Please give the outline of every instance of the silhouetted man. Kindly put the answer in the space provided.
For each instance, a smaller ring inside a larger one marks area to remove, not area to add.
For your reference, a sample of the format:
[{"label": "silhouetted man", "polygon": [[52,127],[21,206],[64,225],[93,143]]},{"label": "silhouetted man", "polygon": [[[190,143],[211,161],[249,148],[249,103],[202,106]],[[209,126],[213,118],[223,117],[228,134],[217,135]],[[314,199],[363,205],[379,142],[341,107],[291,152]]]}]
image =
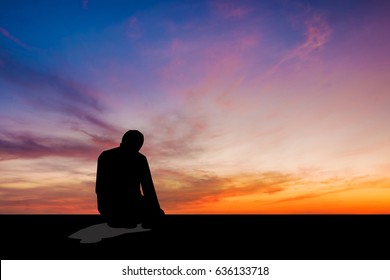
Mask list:
[{"label": "silhouetted man", "polygon": [[154,186],[149,166],[146,157],[142,154],[139,151],[143,144],[144,140],[143,134],[136,130],[129,130],[124,134],[120,146],[103,152],[98,159],[96,185],[96,189],[98,208],[99,212],[111,227],[121,227],[132,228],[137,226],[137,223],[142,223],[142,227],[151,228],[159,224],[164,215],[164,211],[160,207]]}]

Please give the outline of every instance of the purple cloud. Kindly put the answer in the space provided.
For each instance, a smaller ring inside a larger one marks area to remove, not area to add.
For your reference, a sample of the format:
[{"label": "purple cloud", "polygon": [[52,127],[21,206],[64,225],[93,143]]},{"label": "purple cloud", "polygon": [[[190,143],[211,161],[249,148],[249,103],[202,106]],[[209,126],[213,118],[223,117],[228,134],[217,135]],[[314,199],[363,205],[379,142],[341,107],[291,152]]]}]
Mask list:
[{"label": "purple cloud", "polygon": [[28,104],[35,109],[39,109],[43,113],[48,112],[65,113],[67,118],[74,119],[82,121],[111,133],[119,131],[115,126],[102,119],[101,115],[104,113],[104,109],[98,100],[95,94],[96,90],[86,86],[76,81],[68,79],[60,75],[51,73],[36,69],[13,58],[4,51],[0,49],[0,80],[14,87],[22,88],[19,90],[15,90],[14,94],[18,96],[24,103]]},{"label": "purple cloud", "polygon": [[20,133],[0,133],[0,155],[2,160],[13,158],[36,158],[48,156],[59,156],[75,158],[85,158],[96,159],[99,154],[99,147],[76,141],[71,141],[67,139],[50,137],[45,137]]}]

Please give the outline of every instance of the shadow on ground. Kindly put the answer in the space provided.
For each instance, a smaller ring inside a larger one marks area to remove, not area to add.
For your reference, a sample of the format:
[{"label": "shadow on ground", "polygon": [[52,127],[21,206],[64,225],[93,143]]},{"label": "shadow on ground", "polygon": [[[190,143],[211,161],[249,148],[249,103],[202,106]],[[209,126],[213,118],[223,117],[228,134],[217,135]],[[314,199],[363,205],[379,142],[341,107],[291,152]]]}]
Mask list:
[{"label": "shadow on ground", "polygon": [[141,224],[138,224],[136,228],[129,229],[127,228],[113,228],[107,225],[107,223],[99,223],[101,224],[96,224],[82,229],[70,235],[69,238],[74,239],[80,239],[80,243],[95,243],[99,242],[103,239],[116,237],[121,235],[148,231],[151,229],[146,229],[142,228]]}]

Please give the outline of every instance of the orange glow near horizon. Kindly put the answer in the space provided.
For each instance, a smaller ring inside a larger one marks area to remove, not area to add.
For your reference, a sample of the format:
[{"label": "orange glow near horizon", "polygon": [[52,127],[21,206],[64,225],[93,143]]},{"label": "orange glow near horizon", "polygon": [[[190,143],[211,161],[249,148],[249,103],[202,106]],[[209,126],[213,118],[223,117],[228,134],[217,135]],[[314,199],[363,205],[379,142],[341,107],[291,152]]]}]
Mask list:
[{"label": "orange glow near horizon", "polygon": [[[284,174],[276,172],[260,173],[241,173],[233,176],[219,177],[203,172],[187,174],[177,171],[161,170],[155,173],[154,179],[161,204],[167,214],[385,214],[389,213],[390,177],[372,178],[367,176],[349,179],[335,178],[313,180],[302,174],[298,175]],[[37,186],[17,185],[2,189],[3,202],[0,209],[0,213],[28,213],[97,214],[93,172],[88,176],[84,176],[88,183],[79,183],[82,179],[73,178],[66,187],[62,178],[56,184],[55,176],[64,177],[57,172],[45,178],[41,176],[37,177]],[[45,181],[48,186],[43,186],[39,181]]]}]

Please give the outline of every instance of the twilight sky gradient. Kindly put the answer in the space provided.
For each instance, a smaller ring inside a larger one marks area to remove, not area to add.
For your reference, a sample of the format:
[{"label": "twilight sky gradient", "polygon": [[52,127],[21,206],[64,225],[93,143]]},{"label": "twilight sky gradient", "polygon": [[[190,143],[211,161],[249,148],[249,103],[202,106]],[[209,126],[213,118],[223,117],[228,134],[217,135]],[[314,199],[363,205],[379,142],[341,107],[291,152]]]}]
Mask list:
[{"label": "twilight sky gradient", "polygon": [[390,2],[386,0],[362,1],[355,0],[308,1],[281,0],[269,1],[106,1],[101,0],[47,1],[27,1],[1,0],[0,9],[0,213],[97,213],[94,189],[97,157],[104,150],[118,145],[124,132],[130,129],[138,129],[145,134],[145,144],[141,150],[148,158],[161,204],[167,213],[390,213]]}]

